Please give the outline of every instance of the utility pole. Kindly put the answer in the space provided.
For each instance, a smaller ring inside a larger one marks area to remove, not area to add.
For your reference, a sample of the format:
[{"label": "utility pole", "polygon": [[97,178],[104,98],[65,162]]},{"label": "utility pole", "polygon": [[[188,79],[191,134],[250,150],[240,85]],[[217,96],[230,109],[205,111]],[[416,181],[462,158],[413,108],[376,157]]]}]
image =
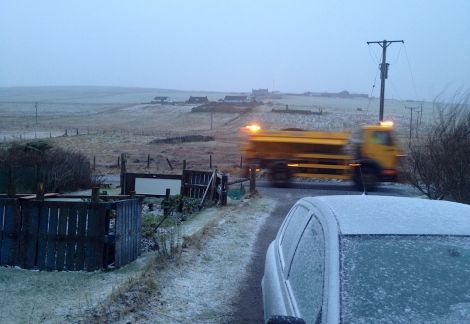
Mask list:
[{"label": "utility pole", "polygon": [[[413,111],[415,110],[418,112],[417,121],[419,120],[419,114],[421,112],[417,110],[422,110],[422,106],[418,106],[412,107],[405,106],[405,109],[409,109],[410,111],[410,118],[409,135],[409,143],[411,143],[412,132],[413,120]],[[417,134],[417,128],[416,130],[416,136]]]},{"label": "utility pole", "polygon": [[380,64],[381,78],[380,104],[379,121],[383,121],[384,104],[385,84],[385,79],[388,78],[388,68],[389,64],[387,63],[386,62],[386,51],[387,47],[393,43],[400,42],[404,44],[404,40],[400,40],[390,41],[384,40],[382,41],[373,41],[367,42],[368,45],[373,44],[377,44],[382,47],[382,63]]},{"label": "utility pole", "polygon": [[38,120],[38,104],[39,103],[35,102],[35,138],[37,138]]}]

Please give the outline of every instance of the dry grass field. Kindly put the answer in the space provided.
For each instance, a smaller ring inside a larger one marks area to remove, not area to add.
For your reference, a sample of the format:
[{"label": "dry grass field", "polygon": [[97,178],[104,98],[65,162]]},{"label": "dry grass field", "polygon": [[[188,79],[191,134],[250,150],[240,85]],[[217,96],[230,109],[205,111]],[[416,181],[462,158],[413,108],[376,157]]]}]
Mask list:
[{"label": "dry grass field", "polygon": [[[185,101],[191,96],[208,96],[209,100],[222,99],[227,93],[176,91],[149,89],[90,87],[48,87],[44,88],[0,88],[0,142],[39,137],[50,138],[55,145],[83,152],[92,159],[96,157],[96,166],[99,172],[107,174],[118,173],[117,160],[121,153],[128,153],[128,171],[177,173],[181,171],[182,161],[186,160],[189,168],[200,169],[209,168],[209,155],[212,155],[213,165],[232,172],[240,162],[240,145],[244,142],[243,126],[254,121],[269,129],[279,129],[291,127],[329,131],[354,130],[364,123],[377,123],[379,100],[363,98],[329,98],[292,95],[283,95],[282,99],[265,100],[263,105],[254,108],[253,112],[241,115],[233,113],[213,113],[211,130],[211,113],[196,113],[190,111],[196,105],[170,105],[148,104],[154,96],[168,96],[175,101]],[[388,100],[385,104],[385,117],[394,121],[402,146],[407,147],[410,112],[404,106],[416,106],[420,103]],[[213,136],[216,141],[170,144],[150,144],[151,140],[175,137],[185,135],[198,135]],[[287,105],[292,109],[323,110],[322,115],[310,115],[275,113],[271,109],[282,109]],[[432,116],[432,103],[423,103],[423,122],[420,127],[421,132]],[[38,102],[38,118],[36,123],[35,102]],[[150,168],[146,168],[148,154],[151,158]],[[68,136],[63,136],[66,128]],[[171,171],[167,158],[172,166]]]}]

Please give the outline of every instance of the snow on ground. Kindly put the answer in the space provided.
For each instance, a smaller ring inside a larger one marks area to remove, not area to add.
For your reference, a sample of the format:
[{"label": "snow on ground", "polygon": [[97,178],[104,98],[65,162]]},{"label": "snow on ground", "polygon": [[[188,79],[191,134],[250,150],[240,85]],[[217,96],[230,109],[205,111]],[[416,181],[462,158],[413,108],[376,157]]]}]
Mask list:
[{"label": "snow on ground", "polygon": [[233,304],[237,295],[239,285],[246,274],[246,268],[252,256],[252,251],[258,231],[275,206],[275,200],[264,198],[246,200],[233,207],[228,207],[224,215],[219,218],[213,229],[209,231],[200,249],[193,246],[183,250],[179,260],[156,272],[156,279],[159,292],[148,302],[146,307],[122,321],[156,323],[186,323],[190,322],[217,323],[229,321],[234,312]]},{"label": "snow on ground", "polygon": [[101,271],[91,272],[78,271],[70,272],[65,271],[61,272],[54,271],[50,272],[26,270],[15,267],[0,267],[0,323],[65,323],[72,317],[79,315],[95,307],[101,303],[117,288],[123,285],[131,278],[140,274],[151,255],[149,254],[126,266],[114,271],[106,272]]}]

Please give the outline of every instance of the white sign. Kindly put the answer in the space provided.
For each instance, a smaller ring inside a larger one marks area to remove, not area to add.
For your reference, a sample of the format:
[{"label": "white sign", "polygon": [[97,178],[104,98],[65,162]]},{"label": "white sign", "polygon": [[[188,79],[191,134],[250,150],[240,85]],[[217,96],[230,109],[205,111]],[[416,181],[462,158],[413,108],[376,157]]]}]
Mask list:
[{"label": "white sign", "polygon": [[181,186],[181,179],[166,179],[144,178],[136,178],[135,187],[136,194],[161,195],[165,195],[167,187],[168,189],[169,187],[171,195],[175,195],[180,194]]}]

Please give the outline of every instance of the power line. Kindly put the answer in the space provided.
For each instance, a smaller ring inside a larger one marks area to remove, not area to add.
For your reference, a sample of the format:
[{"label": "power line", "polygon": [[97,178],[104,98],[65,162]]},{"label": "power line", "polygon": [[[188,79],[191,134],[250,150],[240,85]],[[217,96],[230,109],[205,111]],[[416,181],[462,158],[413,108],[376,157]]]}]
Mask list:
[{"label": "power line", "polygon": [[369,52],[369,54],[374,62],[374,63],[378,65],[379,64],[379,60],[377,54],[372,50],[370,46],[368,46]]},{"label": "power line", "polygon": [[414,107],[409,106],[405,106],[405,109],[409,109],[410,111],[410,116],[409,135],[409,145],[411,145],[412,132],[413,126],[413,112],[416,110],[418,113],[418,115],[416,119],[416,137],[418,134],[418,127],[421,119],[422,113],[422,105],[418,106],[412,106]]},{"label": "power line", "polygon": [[392,64],[393,64],[397,63],[400,57],[401,52],[403,47],[404,47],[404,44],[401,45],[399,49],[396,57]]},{"label": "power line", "polygon": [[376,85],[377,78],[378,76],[379,70],[377,70],[374,80],[374,83],[373,84],[369,95],[369,99],[367,107],[367,112],[369,109],[372,98],[372,95],[375,89]]},{"label": "power line", "polygon": [[404,46],[405,50],[405,54],[409,71],[410,73],[412,84],[416,98],[417,99],[419,98],[418,95],[415,82],[413,73],[412,72],[411,66],[408,55],[407,50],[405,44]]}]

